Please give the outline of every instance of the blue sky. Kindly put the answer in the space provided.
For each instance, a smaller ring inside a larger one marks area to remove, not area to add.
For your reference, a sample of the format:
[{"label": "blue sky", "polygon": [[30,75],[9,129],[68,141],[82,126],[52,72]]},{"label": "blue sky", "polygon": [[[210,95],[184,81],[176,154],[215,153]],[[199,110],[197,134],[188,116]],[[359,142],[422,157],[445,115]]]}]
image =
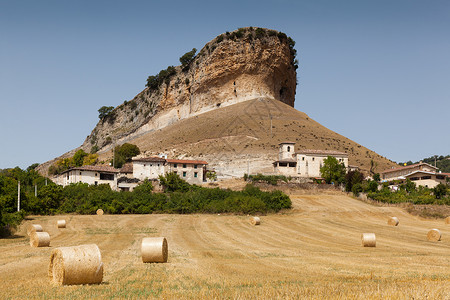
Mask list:
[{"label": "blue sky", "polygon": [[25,168],[35,162],[44,162],[80,145],[98,122],[98,110],[102,105],[115,106],[131,99],[144,88],[147,77],[170,65],[178,65],[180,56],[193,48],[201,49],[204,44],[223,32],[247,26],[258,26],[282,31],[295,40],[300,64],[295,107],[330,129],[395,161],[419,160],[430,155],[450,155],[450,1],[443,0],[423,1],[408,0],[300,1],[100,1],[0,0],[0,168],[15,167]]}]

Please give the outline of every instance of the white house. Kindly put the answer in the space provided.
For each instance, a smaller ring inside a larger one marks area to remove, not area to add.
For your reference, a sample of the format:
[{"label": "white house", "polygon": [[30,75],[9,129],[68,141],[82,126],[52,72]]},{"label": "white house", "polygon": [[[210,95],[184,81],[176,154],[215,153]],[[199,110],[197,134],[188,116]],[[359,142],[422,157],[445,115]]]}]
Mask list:
[{"label": "white house", "polygon": [[321,177],[320,169],[323,165],[323,161],[329,156],[335,157],[340,163],[344,164],[345,168],[348,169],[348,156],[346,153],[332,150],[300,150],[296,152],[294,150],[295,142],[284,142],[279,144],[279,155],[278,160],[273,163],[275,173],[281,175],[297,177]]},{"label": "white house", "polygon": [[66,186],[73,183],[87,183],[91,185],[108,184],[111,186],[111,189],[117,189],[117,175],[119,172],[119,170],[112,167],[106,166],[83,166],[79,167],[75,167],[67,170],[61,173],[56,179],[56,183],[61,185]]},{"label": "white house", "polygon": [[149,157],[145,158],[137,158],[133,159],[133,177],[141,180],[148,179],[156,179],[163,174],[173,172],[179,175],[179,177],[191,184],[199,184],[206,180],[206,167],[208,163],[205,161],[193,160],[168,159],[159,157]]},{"label": "white house", "polygon": [[417,187],[418,186],[423,186],[433,188],[440,183],[446,183],[447,174],[438,172],[438,168],[426,163],[420,162],[420,163],[402,167],[394,168],[386,170],[381,173],[381,177],[382,181],[388,182],[392,182],[396,181],[398,184],[402,184],[408,179],[415,183]]}]

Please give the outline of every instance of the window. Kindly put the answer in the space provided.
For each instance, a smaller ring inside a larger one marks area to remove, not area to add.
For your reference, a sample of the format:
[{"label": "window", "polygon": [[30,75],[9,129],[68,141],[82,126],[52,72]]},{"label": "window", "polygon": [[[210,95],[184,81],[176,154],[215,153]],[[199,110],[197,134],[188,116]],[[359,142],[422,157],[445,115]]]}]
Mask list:
[{"label": "window", "polygon": [[172,166],[175,168],[177,168],[177,164],[176,163]]},{"label": "window", "polygon": [[194,172],[194,177],[197,178],[198,177],[198,173],[196,172]]},{"label": "window", "polygon": [[436,179],[440,179],[441,180],[445,179],[445,176],[441,175],[437,175],[436,178]]},{"label": "window", "polygon": [[197,165],[194,165],[194,169],[197,169]]},{"label": "window", "polygon": [[305,157],[302,157],[302,161],[306,160],[305,159]]},{"label": "window", "polygon": [[100,173],[100,180],[114,180],[114,174],[110,174]]},{"label": "window", "polygon": [[158,162],[157,166],[159,167],[160,165]]},{"label": "window", "polygon": [[186,168],[188,166],[185,164],[183,164],[183,168]]},{"label": "window", "polygon": [[287,147],[287,152],[290,152],[290,146]]},{"label": "window", "polygon": [[313,161],[316,159],[313,157],[312,160]]},{"label": "window", "polygon": [[183,172],[183,177],[186,177],[186,172]]},{"label": "window", "polygon": [[431,176],[423,176],[421,179],[423,180],[430,179],[431,179]]},{"label": "window", "polygon": [[96,181],[93,183],[96,185],[98,185],[98,182]]},{"label": "window", "polygon": [[146,167],[146,164],[144,164],[144,167]]},{"label": "window", "polygon": [[174,171],[174,174],[177,174],[177,171]]},{"label": "window", "polygon": [[98,176],[97,172],[96,174],[95,172],[95,176]]},{"label": "window", "polygon": [[79,172],[79,175],[82,175],[82,172]]}]

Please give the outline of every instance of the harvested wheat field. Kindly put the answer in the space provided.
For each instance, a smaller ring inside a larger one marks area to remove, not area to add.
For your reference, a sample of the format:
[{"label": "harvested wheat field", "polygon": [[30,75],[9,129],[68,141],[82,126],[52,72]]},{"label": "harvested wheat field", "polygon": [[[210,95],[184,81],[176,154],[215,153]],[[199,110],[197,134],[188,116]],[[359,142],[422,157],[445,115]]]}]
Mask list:
[{"label": "harvested wheat field", "polygon": [[[185,298],[270,299],[326,298],[330,299],[425,299],[450,299],[450,226],[445,226],[442,220],[428,220],[409,215],[400,208],[372,206],[338,193],[306,194],[297,191],[291,196],[295,209],[281,214],[264,216],[264,223],[260,226],[250,225],[248,216],[218,215],[106,215],[102,217],[75,215],[37,217],[23,223],[16,237],[0,240],[0,299],[25,298],[52,298],[59,297],[67,299],[92,298],[156,298],[181,299]],[[54,286],[47,275],[51,252],[54,248],[96,243],[101,251],[104,270],[102,283],[97,285]],[[140,250],[143,237],[166,237],[169,248],[168,263],[142,263]],[[26,227],[36,221],[48,230],[52,240],[50,248],[34,248],[29,246]],[[361,234],[366,232],[376,233],[376,247],[362,247]],[[439,228],[443,239],[438,242],[427,241],[427,233],[430,228]],[[394,214],[401,220],[400,226],[389,226],[385,221]],[[64,231],[52,225],[60,218],[66,219],[68,226]]]}]

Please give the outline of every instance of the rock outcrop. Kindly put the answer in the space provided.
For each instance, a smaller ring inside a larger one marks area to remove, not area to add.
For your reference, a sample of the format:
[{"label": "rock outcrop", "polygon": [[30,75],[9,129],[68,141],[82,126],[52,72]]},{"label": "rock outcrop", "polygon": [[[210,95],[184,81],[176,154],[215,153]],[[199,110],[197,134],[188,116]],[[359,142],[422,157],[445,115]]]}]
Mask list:
[{"label": "rock outcrop", "polygon": [[147,87],[130,101],[125,102],[117,107],[100,121],[81,147],[86,151],[90,151],[93,146],[102,151],[110,148],[113,143],[119,144],[127,141],[149,132],[163,128],[180,120],[222,107],[261,97],[279,100],[293,107],[295,98],[296,84],[296,67],[294,42],[283,33],[272,30],[251,27],[220,35],[205,45],[189,64],[183,66],[169,67],[164,74],[160,74],[160,85]]}]

